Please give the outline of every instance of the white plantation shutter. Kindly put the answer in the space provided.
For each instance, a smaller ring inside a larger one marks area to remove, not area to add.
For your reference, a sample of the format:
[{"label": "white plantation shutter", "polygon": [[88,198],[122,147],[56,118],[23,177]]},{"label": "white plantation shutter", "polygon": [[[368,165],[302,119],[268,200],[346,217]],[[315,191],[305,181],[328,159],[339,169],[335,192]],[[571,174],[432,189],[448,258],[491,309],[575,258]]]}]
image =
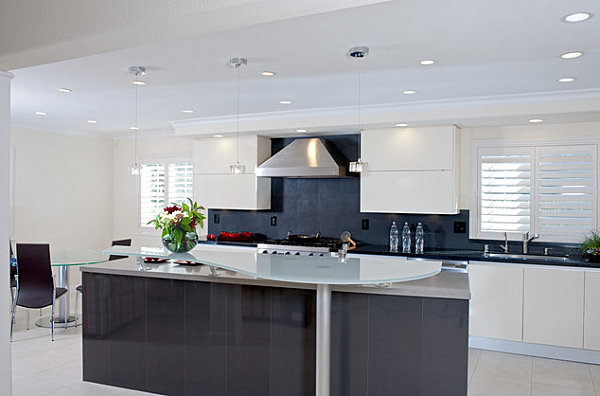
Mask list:
[{"label": "white plantation shutter", "polygon": [[478,210],[479,216],[479,237],[499,238],[497,233],[512,232],[522,233],[530,230],[531,218],[532,164],[533,150],[529,148],[480,148],[479,153],[479,206]]},{"label": "white plantation shutter", "polygon": [[174,163],[168,165],[168,204],[175,203],[179,204],[188,198],[192,198],[193,188],[193,165],[190,163]]},{"label": "white plantation shutter", "polygon": [[536,190],[537,206],[536,217],[537,231],[544,240],[580,242],[584,236],[597,228],[597,218],[596,214],[597,206],[597,149],[595,145],[578,145],[570,146],[540,147],[536,149],[536,175],[537,185]]},{"label": "white plantation shutter", "polygon": [[164,207],[173,203],[179,204],[186,199],[193,197],[193,165],[190,163],[156,163],[142,165],[140,184],[140,226],[147,226],[147,222],[153,219],[162,211]]},{"label": "white plantation shutter", "polygon": [[153,219],[165,205],[165,166],[161,164],[144,164],[141,169],[140,194],[140,221],[141,225],[145,226],[147,222]]}]

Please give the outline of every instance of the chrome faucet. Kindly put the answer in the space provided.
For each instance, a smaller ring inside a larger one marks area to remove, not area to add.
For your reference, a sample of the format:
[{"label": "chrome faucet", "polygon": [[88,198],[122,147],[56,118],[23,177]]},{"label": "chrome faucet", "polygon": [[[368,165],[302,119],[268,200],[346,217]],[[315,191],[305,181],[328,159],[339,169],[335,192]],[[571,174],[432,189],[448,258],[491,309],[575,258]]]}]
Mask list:
[{"label": "chrome faucet", "polygon": [[499,245],[502,249],[504,253],[508,253],[509,250],[508,245],[508,239],[507,232],[504,232],[504,243],[503,245]]},{"label": "chrome faucet", "polygon": [[530,242],[535,239],[539,238],[539,234],[535,234],[532,236],[531,237],[529,232],[525,232],[523,235],[523,254],[528,254],[528,248],[529,242]]}]

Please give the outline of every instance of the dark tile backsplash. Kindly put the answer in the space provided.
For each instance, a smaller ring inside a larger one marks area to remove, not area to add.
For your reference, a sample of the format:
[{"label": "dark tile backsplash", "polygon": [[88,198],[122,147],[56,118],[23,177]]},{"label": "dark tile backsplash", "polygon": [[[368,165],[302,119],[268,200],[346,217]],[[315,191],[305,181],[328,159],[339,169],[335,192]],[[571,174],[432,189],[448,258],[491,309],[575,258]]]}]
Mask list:
[{"label": "dark tile backsplash", "polygon": [[[396,221],[400,229],[406,220],[409,223],[414,243],[414,233],[417,222],[422,222],[425,233],[425,248],[464,249],[483,249],[484,242],[490,244],[493,250],[497,250],[495,241],[481,241],[469,240],[469,210],[462,210],[456,215],[440,215],[360,213],[360,178],[352,177],[330,179],[324,178],[307,179],[293,178],[272,178],[272,209],[263,211],[223,210],[209,210],[208,232],[217,235],[223,231],[248,231],[266,234],[270,238],[285,238],[289,230],[295,234],[313,234],[320,231],[323,236],[337,237],[344,231],[350,231],[355,241],[363,243],[385,245],[389,243],[389,231],[392,221]],[[340,136],[329,136],[325,138],[337,148],[347,161],[356,159],[358,151],[358,135],[344,135]],[[273,154],[290,143],[293,139],[272,139],[272,148]],[[454,233],[454,222],[466,222],[466,233]],[[362,230],[362,219],[369,219],[369,230]],[[520,251],[518,244],[511,242],[511,251]],[[277,226],[270,226],[272,216],[277,216]],[[219,224],[214,223],[214,214],[219,214]],[[534,252],[536,244],[531,244],[531,248]]]}]

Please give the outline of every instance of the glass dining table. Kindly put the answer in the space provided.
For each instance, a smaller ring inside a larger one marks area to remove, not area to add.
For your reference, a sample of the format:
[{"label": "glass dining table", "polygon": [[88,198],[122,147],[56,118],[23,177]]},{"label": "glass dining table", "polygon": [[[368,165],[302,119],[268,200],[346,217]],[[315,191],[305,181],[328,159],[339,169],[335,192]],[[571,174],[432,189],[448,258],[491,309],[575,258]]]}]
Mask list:
[{"label": "glass dining table", "polygon": [[[70,290],[69,273],[71,267],[98,263],[107,261],[109,257],[93,250],[87,249],[69,249],[67,250],[51,251],[51,267],[58,267],[58,282],[57,287],[66,288],[68,292],[62,297],[57,300],[58,310],[55,314],[54,326],[63,328],[76,326],[76,316],[71,314],[70,307]],[[44,316],[36,321],[36,325],[40,327],[51,327],[51,316]]]}]

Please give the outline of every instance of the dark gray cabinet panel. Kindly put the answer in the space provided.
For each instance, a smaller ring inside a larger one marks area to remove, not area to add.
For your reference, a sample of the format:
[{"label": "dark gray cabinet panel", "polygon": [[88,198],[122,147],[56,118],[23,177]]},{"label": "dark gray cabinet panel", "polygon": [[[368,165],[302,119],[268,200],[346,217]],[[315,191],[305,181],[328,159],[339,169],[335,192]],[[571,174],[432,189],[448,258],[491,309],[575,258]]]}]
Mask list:
[{"label": "dark gray cabinet panel", "polygon": [[423,331],[422,354],[422,396],[431,396],[443,395],[452,396],[463,396],[467,394],[468,374],[468,315],[469,305],[468,301],[460,300],[436,299],[423,299]]},{"label": "dark gray cabinet panel", "polygon": [[184,354],[185,386],[186,394],[194,394],[194,389],[202,389],[205,395],[222,396],[227,395],[227,314],[228,286],[216,283],[196,282],[185,282],[185,319]]},{"label": "dark gray cabinet panel", "polygon": [[82,348],[83,380],[86,381],[106,384],[110,384],[110,310],[110,282],[111,276],[107,275],[90,275],[84,273],[82,281],[84,293],[82,299],[83,322],[82,341]]},{"label": "dark gray cabinet panel", "polygon": [[158,393],[172,395],[184,395],[184,389],[184,313],[184,281],[149,279],[146,281],[147,293],[147,309],[146,322],[147,330],[145,368],[146,372],[146,388]]},{"label": "dark gray cabinet panel", "polygon": [[[308,396],[314,394],[316,292],[312,290],[265,287],[84,273],[83,379],[88,381],[170,395],[207,395],[211,396],[264,395]],[[332,296],[331,394],[337,396],[422,395],[466,396],[467,378],[468,301],[335,292]]]},{"label": "dark gray cabinet panel", "polygon": [[305,290],[271,288],[271,323],[270,346],[270,394],[275,395],[298,396],[307,396],[314,395],[315,389],[315,346],[316,342],[315,311],[316,304],[314,292]]},{"label": "dark gray cabinet panel", "polygon": [[[110,281],[109,306],[110,350],[110,385],[142,390],[147,390],[145,370],[147,344],[146,333],[146,280],[141,278],[122,276],[111,276]],[[86,316],[85,310],[82,316]]]}]

